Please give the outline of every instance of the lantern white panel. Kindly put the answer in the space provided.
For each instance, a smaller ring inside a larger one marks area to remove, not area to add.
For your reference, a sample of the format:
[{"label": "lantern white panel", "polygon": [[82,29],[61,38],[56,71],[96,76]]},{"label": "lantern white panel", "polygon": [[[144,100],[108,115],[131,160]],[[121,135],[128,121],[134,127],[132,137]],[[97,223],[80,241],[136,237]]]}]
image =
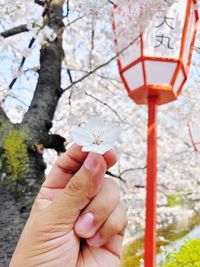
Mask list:
[{"label": "lantern white panel", "polygon": [[191,10],[190,15],[188,29],[188,34],[186,40],[186,44],[184,54],[183,60],[185,68],[186,66],[187,68],[187,65],[189,57],[190,49],[193,36],[194,32],[195,21],[194,8],[193,4]]},{"label": "lantern white panel", "polygon": [[158,85],[170,85],[172,79],[176,69],[177,65],[177,63],[173,62],[169,62],[153,61],[147,60],[149,61],[145,61],[145,65],[147,81],[147,84]]},{"label": "lantern white panel", "polygon": [[177,77],[176,81],[174,85],[174,92],[178,93],[178,89],[179,90],[181,85],[183,82],[185,78],[184,77],[183,71],[181,70],[180,70]]},{"label": "lantern white panel", "polygon": [[159,15],[157,14],[146,29],[143,35],[144,43],[144,55],[152,57],[171,58],[178,59],[180,55],[180,50],[183,30],[187,5],[187,1],[177,0],[171,6],[166,14]]},{"label": "lantern white panel", "polygon": [[130,89],[132,90],[140,87],[144,85],[144,79],[143,74],[142,63],[139,63],[137,64],[123,73],[124,77],[127,82]]},{"label": "lantern white panel", "polygon": [[123,69],[124,66],[125,67],[136,60],[140,57],[141,57],[141,45],[140,38],[136,40],[133,45],[130,46],[125,50],[121,54],[119,58]]}]

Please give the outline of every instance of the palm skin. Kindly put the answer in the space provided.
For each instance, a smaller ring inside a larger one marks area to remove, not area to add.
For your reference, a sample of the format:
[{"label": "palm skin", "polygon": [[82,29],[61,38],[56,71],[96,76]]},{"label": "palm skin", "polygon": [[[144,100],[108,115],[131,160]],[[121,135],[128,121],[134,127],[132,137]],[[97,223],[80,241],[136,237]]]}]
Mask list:
[{"label": "palm skin", "polygon": [[[107,243],[100,247],[92,247],[89,245],[76,234],[74,229],[74,225],[65,225],[61,224],[56,225],[56,229],[47,229],[47,226],[45,224],[45,233],[42,233],[43,240],[44,242],[44,235],[46,238],[45,243],[46,249],[45,253],[53,254],[56,261],[53,263],[52,267],[58,267],[56,266],[65,267],[118,267],[120,264],[121,250],[121,246],[123,239],[123,235],[116,235],[110,239]],[[38,208],[42,210],[45,206],[49,206],[56,196],[62,193],[63,189],[58,189],[54,188],[50,189],[46,188],[42,188],[38,196],[37,201]],[[54,242],[51,242],[53,238]],[[51,267],[49,264],[48,267]]]},{"label": "palm skin", "polygon": [[[104,179],[105,170],[116,162],[116,156],[112,151],[108,152],[103,156],[97,155],[91,155],[81,152],[81,147],[74,145],[68,151],[60,157],[45,181],[34,203],[30,216],[22,233],[9,267],[70,267],[120,267],[121,250],[124,230],[127,223],[126,214],[119,204],[119,193],[113,184],[109,179]],[[79,226],[81,221],[81,217],[89,212],[94,213],[94,223],[91,231],[83,233],[79,231]],[[98,232],[101,238],[100,243],[94,244],[91,240],[95,237]],[[93,158],[89,165],[89,169],[83,166],[89,157]],[[112,189],[113,194],[109,194]]]}]

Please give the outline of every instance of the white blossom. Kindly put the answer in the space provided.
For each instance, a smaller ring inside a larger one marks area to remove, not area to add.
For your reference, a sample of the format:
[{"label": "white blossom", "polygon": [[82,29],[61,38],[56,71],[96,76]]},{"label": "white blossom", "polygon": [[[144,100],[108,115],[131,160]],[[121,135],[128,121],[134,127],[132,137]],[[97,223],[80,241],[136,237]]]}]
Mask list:
[{"label": "white blossom", "polygon": [[39,31],[40,30],[41,30],[44,25],[44,20],[42,16],[39,16],[36,20],[35,18],[27,22],[27,28],[32,32],[35,37]]},{"label": "white blossom", "polygon": [[39,32],[39,33],[37,37],[37,43],[40,45],[44,45],[49,43],[47,42],[53,42],[57,37],[57,35],[55,31],[47,25]]},{"label": "white blossom", "polygon": [[115,143],[119,137],[120,135],[121,130],[119,126],[115,125],[114,123],[106,122],[102,119],[98,117],[94,117],[90,119],[87,121],[85,129],[77,126],[72,126],[71,130],[71,134],[74,142],[79,145],[83,146],[82,151],[92,152],[96,153],[103,154],[107,151],[113,148]]},{"label": "white blossom", "polygon": [[8,88],[4,88],[2,89],[1,87],[0,92],[0,102],[4,100],[9,94],[9,92]]}]

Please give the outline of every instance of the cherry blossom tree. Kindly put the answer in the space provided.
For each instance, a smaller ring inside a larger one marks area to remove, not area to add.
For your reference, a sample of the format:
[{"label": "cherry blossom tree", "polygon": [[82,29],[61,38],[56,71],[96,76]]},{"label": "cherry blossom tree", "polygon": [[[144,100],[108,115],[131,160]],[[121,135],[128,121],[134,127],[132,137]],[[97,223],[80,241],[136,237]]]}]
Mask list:
[{"label": "cherry blossom tree", "polygon": [[[65,0],[6,1],[2,0],[0,4],[0,41],[1,58],[0,77],[0,132],[1,136],[0,147],[1,184],[0,189],[2,206],[0,214],[3,219],[0,225],[3,230],[3,236],[1,240],[2,251],[0,257],[5,265],[8,261],[13,249],[36,192],[44,177],[45,166],[44,159],[49,166],[58,154],[65,151],[65,147],[71,139],[69,134],[71,125],[84,123],[89,117],[97,114],[109,120],[114,121],[122,125],[123,131],[118,147],[120,158],[119,164],[108,174],[122,180],[125,201],[130,205],[132,197],[138,204],[136,209],[130,209],[129,213],[133,223],[129,231],[133,231],[144,223],[144,214],[146,154],[146,108],[137,106],[127,98],[117,71],[112,26],[112,16],[114,1],[102,0],[91,1]],[[199,195],[193,189],[200,183],[197,176],[199,159],[193,150],[188,133],[188,121],[198,109],[198,103],[191,96],[188,89],[177,105],[173,103],[160,109],[159,118],[160,125],[159,134],[159,194],[158,199],[160,215],[159,220],[161,225],[169,219],[174,220],[173,214],[178,211],[165,208],[168,200],[168,195],[174,195],[178,184],[180,191],[179,196],[197,200]],[[134,14],[135,20],[130,33],[124,24],[121,29],[124,34],[127,46],[137,38],[152,17],[157,12],[163,12],[172,1],[160,0],[149,1],[137,0],[132,0],[135,4]],[[195,95],[199,95],[196,83],[193,89]],[[17,195],[18,199],[16,205],[13,196]],[[9,236],[6,243],[6,236]],[[192,179],[187,179],[192,175]]]}]

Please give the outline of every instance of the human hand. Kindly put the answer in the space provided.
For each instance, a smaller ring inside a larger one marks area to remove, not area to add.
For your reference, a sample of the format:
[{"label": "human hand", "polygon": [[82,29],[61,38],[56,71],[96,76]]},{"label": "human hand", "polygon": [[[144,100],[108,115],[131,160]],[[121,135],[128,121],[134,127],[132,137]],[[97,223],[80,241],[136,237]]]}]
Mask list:
[{"label": "human hand", "polygon": [[116,163],[116,156],[114,152],[110,151],[104,154],[104,156],[92,153],[86,153],[81,151],[81,147],[77,145],[73,145],[70,149],[59,158],[42,186],[40,191],[35,201],[29,218],[24,229],[10,263],[10,267],[108,267],[119,267],[122,245],[124,231],[127,223],[127,218],[126,213],[120,201],[119,192],[119,188],[113,180],[104,177],[106,170]]}]

